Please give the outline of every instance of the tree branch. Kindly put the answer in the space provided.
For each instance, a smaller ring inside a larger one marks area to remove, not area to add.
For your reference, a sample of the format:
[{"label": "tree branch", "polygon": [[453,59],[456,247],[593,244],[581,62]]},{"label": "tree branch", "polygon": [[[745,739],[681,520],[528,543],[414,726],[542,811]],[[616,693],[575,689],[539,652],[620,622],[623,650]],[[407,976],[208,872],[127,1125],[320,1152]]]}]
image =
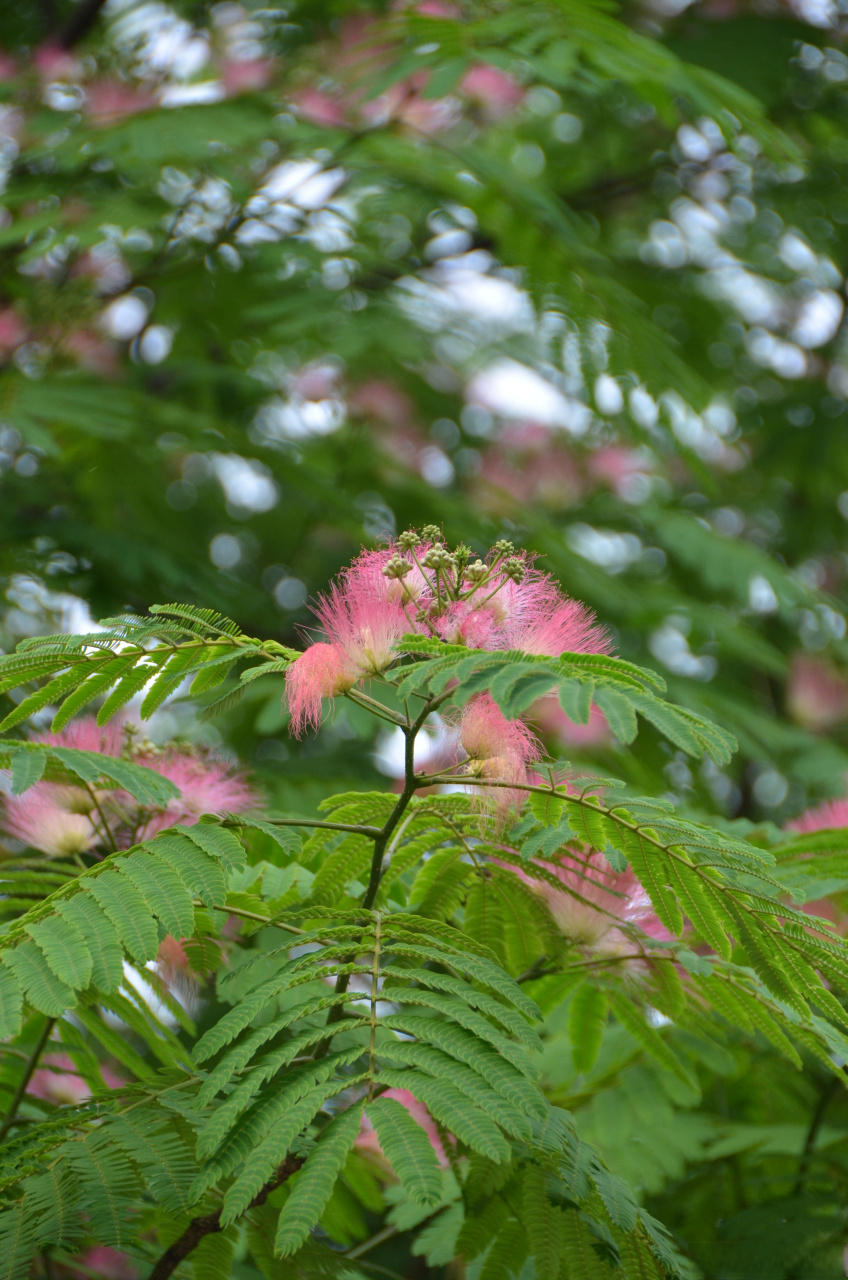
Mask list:
[{"label": "tree branch", "polygon": [[[159,1258],[149,1276],[149,1280],[165,1280],[172,1275],[181,1262],[198,1246],[207,1235],[221,1231],[221,1208],[212,1213],[194,1218],[183,1233]],[[287,1156],[277,1170],[273,1178],[267,1182],[249,1204],[248,1210],[262,1205],[273,1191],[284,1182],[302,1166],[303,1160],[297,1157]]]},{"label": "tree branch", "polygon": [[795,1182],[792,1193],[796,1197],[802,1194],[811,1163],[815,1152],[815,1147],[827,1108],[840,1086],[840,1080],[834,1076],[830,1078],[822,1089],[817,1105],[813,1113],[800,1158]]},{"label": "tree branch", "polygon": [[55,42],[62,49],[69,50],[83,38],[94,24],[106,0],[80,0],[72,14],[60,30]]},{"label": "tree branch", "polygon": [[28,1085],[56,1022],[55,1018],[48,1017],[41,1034],[27,1062],[22,1076],[18,1084],[7,1112],[0,1127],[0,1143],[4,1140],[9,1130],[14,1123],[18,1108],[25,1094]]}]

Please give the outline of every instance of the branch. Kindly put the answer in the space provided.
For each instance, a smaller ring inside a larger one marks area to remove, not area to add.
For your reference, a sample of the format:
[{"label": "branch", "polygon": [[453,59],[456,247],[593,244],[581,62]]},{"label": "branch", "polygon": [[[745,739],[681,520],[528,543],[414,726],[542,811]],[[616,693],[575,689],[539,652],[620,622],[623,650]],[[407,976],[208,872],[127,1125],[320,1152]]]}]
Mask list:
[{"label": "branch", "polygon": [[56,42],[61,49],[69,50],[83,38],[94,24],[106,0],[80,0],[72,14],[60,30]]},{"label": "branch", "polygon": [[814,1156],[817,1139],[828,1107],[835,1094],[840,1087],[840,1080],[833,1075],[822,1090],[816,1107],[813,1113],[800,1158],[795,1182],[792,1193],[795,1198],[802,1194],[811,1162]]},{"label": "branch", "polygon": [[18,1108],[25,1094],[28,1085],[57,1019],[48,1017],[42,1032],[24,1069],[24,1073],[19,1081],[8,1110],[0,1128],[0,1142],[2,1142],[15,1121]]},{"label": "branch", "polygon": [[[382,829],[364,824],[349,824],[318,820],[277,818],[267,818],[263,820],[272,825],[326,829],[362,835],[371,838],[375,838],[380,835]],[[249,826],[249,823],[233,820],[228,820],[221,825],[238,827]]]},{"label": "branch", "polygon": [[[212,1213],[194,1218],[180,1237],[163,1253],[150,1272],[149,1280],[165,1280],[172,1275],[179,1265],[202,1241],[206,1236],[222,1230],[220,1219],[222,1210],[219,1209]],[[274,1190],[300,1169],[303,1163],[302,1158],[287,1156],[277,1170],[273,1178],[264,1185],[248,1206],[248,1210],[262,1205]]]}]

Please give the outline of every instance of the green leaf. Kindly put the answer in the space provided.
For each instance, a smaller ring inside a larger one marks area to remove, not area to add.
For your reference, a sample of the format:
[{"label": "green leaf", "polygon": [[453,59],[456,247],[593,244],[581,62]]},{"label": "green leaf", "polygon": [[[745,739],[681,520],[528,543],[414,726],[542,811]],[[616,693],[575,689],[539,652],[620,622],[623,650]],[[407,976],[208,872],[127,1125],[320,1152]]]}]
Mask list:
[{"label": "green leaf", "polygon": [[422,1205],[437,1205],[442,1197],[442,1183],[440,1167],[431,1141],[424,1129],[399,1102],[385,1097],[367,1105],[366,1112],[375,1129],[383,1152],[404,1189],[413,1201]]},{"label": "green leaf", "polygon": [[12,756],[12,795],[19,795],[25,792],[42,778],[47,764],[47,754],[40,750],[16,750]]},{"label": "green leaf", "polygon": [[209,907],[224,903],[226,895],[226,882],[220,864],[201,849],[199,845],[183,836],[173,835],[165,833],[145,842],[143,847],[165,861],[175,869],[187,887]]},{"label": "green leaf", "polygon": [[30,938],[4,954],[4,964],[11,968],[23,988],[28,1002],[36,1009],[56,1019],[76,1004],[76,997],[72,988],[59,979],[48,964],[44,954]]},{"label": "green leaf", "polygon": [[21,986],[13,969],[4,962],[0,967],[0,1039],[6,1039],[19,1033],[21,1022],[22,1000]]},{"label": "green leaf", "polygon": [[574,1065],[577,1070],[586,1072],[594,1065],[600,1049],[608,1012],[608,1000],[604,992],[590,982],[584,982],[577,990],[572,998],[569,1016],[569,1032]]},{"label": "green leaf", "polygon": [[129,879],[141,894],[150,911],[158,917],[166,931],[175,938],[190,937],[194,931],[194,911],[191,895],[178,874],[164,859],[138,850],[128,857],[115,859],[113,866]]},{"label": "green leaf", "polygon": [[93,962],[83,934],[77,925],[69,919],[54,915],[43,921],[25,926],[44,954],[48,964],[59,979],[75,990],[83,989],[88,986],[92,976]]},{"label": "green leaf", "polygon": [[594,701],[606,717],[613,733],[623,744],[629,744],[635,739],[638,729],[636,715],[631,697],[611,687],[601,686],[595,689]]},{"label": "green leaf", "polygon": [[414,1070],[401,1071],[385,1069],[380,1072],[380,1082],[394,1088],[407,1090],[426,1105],[431,1114],[453,1134],[473,1150],[497,1163],[509,1160],[511,1154],[509,1145],[492,1119],[484,1113],[468,1106],[468,1098],[448,1080],[434,1079]]},{"label": "green leaf", "polygon": [[92,962],[91,983],[103,992],[117,991],[123,979],[123,954],[119,938],[114,926],[93,897],[86,893],[77,893],[72,897],[59,901],[56,908],[58,913],[82,933]]},{"label": "green leaf", "polygon": [[206,815],[213,820],[209,821],[202,818],[197,824],[189,826],[178,825],[171,829],[187,837],[207,854],[216,858],[222,865],[225,871],[229,873],[240,870],[244,867],[246,859],[245,849],[241,842],[233,832],[214,824],[214,815]]},{"label": "green leaf", "polygon": [[588,680],[567,679],[561,682],[559,686],[559,700],[563,710],[574,723],[586,725],[589,721],[594,691],[594,681]]},{"label": "green leaf", "polygon": [[362,1104],[356,1104],[335,1118],[326,1129],[298,1175],[292,1191],[281,1212],[275,1240],[275,1254],[284,1257],[290,1257],[304,1241],[312,1227],[316,1225],[328,1204],[335,1182],[358,1135],[363,1111]]},{"label": "green leaf", "polygon": [[121,941],[131,956],[142,964],[154,958],[158,949],[159,937],[155,921],[140,892],[123,876],[108,872],[89,881],[88,890],[97,901],[115,928]]}]

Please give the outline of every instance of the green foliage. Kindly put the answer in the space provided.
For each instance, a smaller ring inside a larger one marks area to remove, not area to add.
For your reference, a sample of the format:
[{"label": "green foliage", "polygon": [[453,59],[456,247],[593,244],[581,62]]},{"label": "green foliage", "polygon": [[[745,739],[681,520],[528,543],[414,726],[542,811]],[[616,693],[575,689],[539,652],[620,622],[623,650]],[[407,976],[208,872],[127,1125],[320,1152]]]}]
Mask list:
[{"label": "green foliage", "polygon": [[[848,255],[844,33],[836,16],[689,5],[676,14],[631,3],[461,0],[456,15],[351,0],[269,7],[46,4],[4,7],[0,77],[0,483],[0,707],[4,810],[53,798],[76,818],[79,851],[44,854],[7,830],[0,853],[0,1276],[70,1274],[95,1243],[112,1245],[142,1275],[197,1221],[219,1220],[181,1265],[187,1276],[350,1277],[467,1271],[472,1280],[654,1280],[697,1273],[729,1280],[838,1280],[846,1193],[846,828],[785,829],[805,808],[843,795],[848,762],[844,585],[846,350],[840,319]],[[283,690],[315,595],[352,556],[408,523],[436,525],[474,557],[507,538],[598,614],[620,656],[508,654],[407,635],[383,676],[337,700],[322,734],[288,738]],[[77,715],[145,721],[156,743],[184,736],[248,762],[270,811],[213,814],[137,758],[63,745]],[[514,780],[455,766],[444,740],[481,692],[540,734],[550,759],[516,803]],[[434,735],[417,796],[388,789],[397,737],[423,709]],[[79,831],[131,799],[158,834],[88,844]],[[208,60],[193,73],[150,61],[159,22]]]}]

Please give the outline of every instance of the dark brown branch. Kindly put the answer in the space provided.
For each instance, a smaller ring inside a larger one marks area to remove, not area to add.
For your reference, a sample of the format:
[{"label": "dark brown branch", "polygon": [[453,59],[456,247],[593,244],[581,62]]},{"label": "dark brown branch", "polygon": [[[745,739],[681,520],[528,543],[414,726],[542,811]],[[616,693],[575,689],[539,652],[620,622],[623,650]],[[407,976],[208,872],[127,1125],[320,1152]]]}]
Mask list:
[{"label": "dark brown branch", "polygon": [[14,1124],[18,1109],[24,1097],[27,1087],[38,1064],[41,1054],[46,1046],[56,1021],[56,1018],[48,1017],[32,1053],[27,1062],[14,1094],[8,1110],[0,1126],[0,1143],[4,1140],[9,1130]]},{"label": "dark brown branch", "polygon": [[[181,1262],[199,1245],[206,1236],[221,1231],[221,1209],[212,1213],[194,1218],[184,1232],[161,1256],[150,1273],[149,1280],[165,1280],[172,1275]],[[297,1157],[287,1156],[277,1170],[273,1178],[267,1182],[249,1204],[248,1209],[261,1206],[272,1192],[298,1170],[303,1165],[303,1160]]]},{"label": "dark brown branch", "polygon": [[800,1158],[792,1195],[796,1197],[803,1193],[810,1166],[814,1156],[817,1139],[828,1107],[840,1087],[840,1080],[832,1075],[821,1090],[816,1108],[813,1113]]},{"label": "dark brown branch", "polygon": [[60,30],[55,42],[62,49],[69,50],[83,38],[94,24],[101,10],[104,6],[106,0],[80,0],[72,14]]}]

